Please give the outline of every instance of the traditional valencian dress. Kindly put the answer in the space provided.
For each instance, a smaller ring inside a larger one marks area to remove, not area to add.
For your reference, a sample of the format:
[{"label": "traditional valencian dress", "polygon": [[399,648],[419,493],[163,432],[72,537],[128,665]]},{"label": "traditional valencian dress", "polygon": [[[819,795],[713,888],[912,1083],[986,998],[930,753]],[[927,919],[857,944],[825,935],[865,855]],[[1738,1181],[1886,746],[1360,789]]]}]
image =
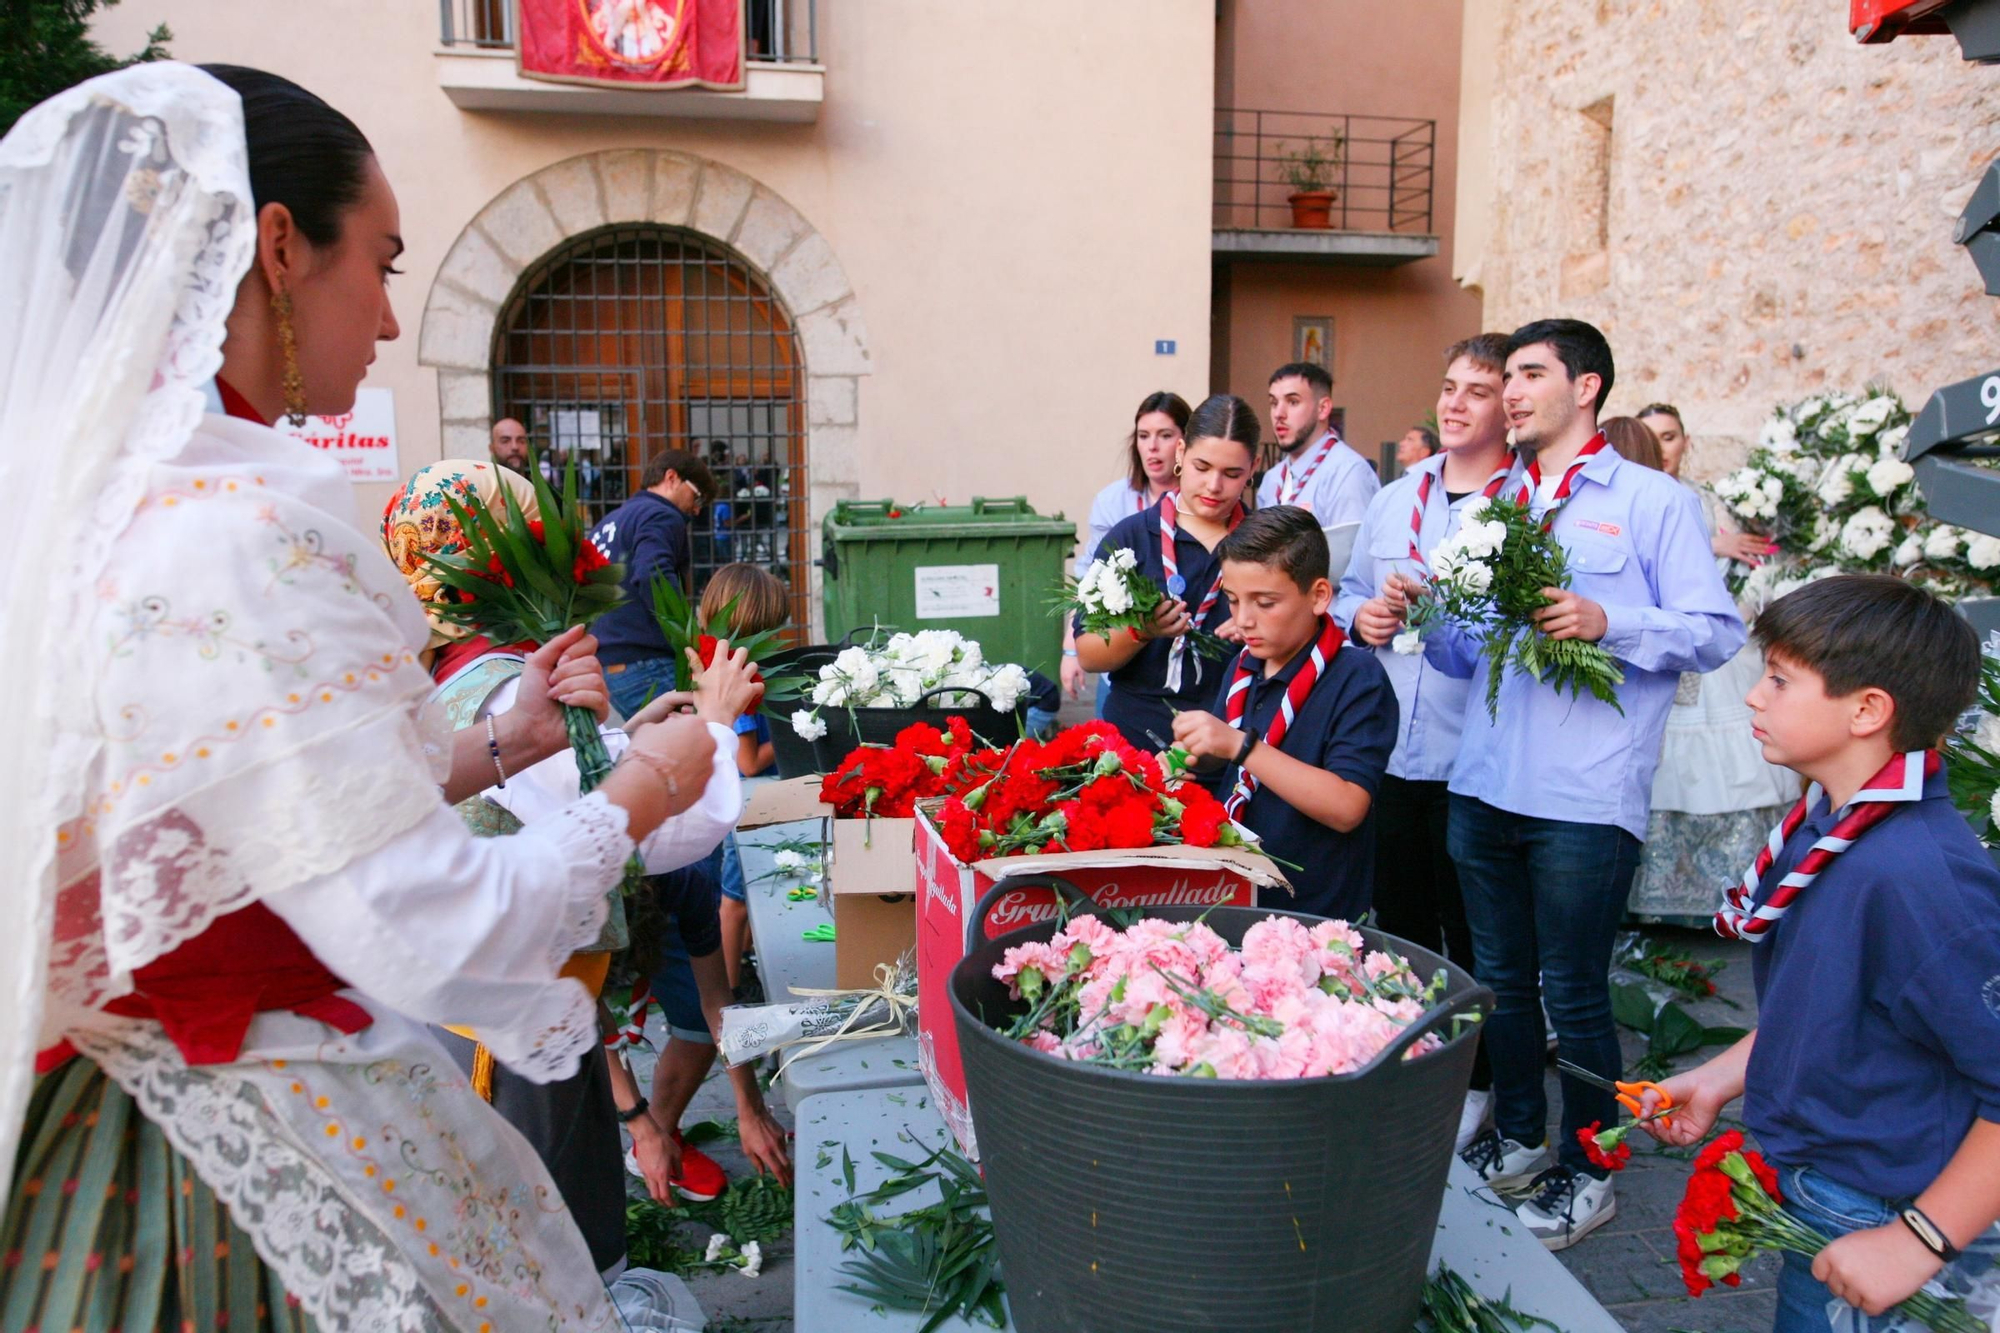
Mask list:
[{"label": "traditional valencian dress", "polygon": [[[609,1280],[623,1268],[626,1255],[623,1147],[605,1059],[588,1057],[571,1078],[543,1084],[496,1067],[478,1039],[479,1015],[467,1015],[465,1024],[437,1033],[453,1059],[472,1079],[474,1088],[535,1147],[576,1219],[600,1271]],[[388,504],[383,517],[383,545],[420,600],[433,604],[446,595],[423,558],[464,552],[464,535],[443,497],[475,497],[498,510],[504,485],[530,521],[541,518],[537,496],[525,478],[485,461],[449,460],[420,469]],[[501,651],[431,612],[427,659],[436,687],[425,706],[455,732],[512,707],[525,661],[519,652]],[[703,859],[731,832],[742,805],[734,733],[716,724],[710,731],[718,746],[709,782],[698,805],[663,823],[638,849],[647,873],[659,875]],[[458,805],[467,826],[478,836],[508,836],[535,821],[553,816],[578,798],[579,774],[573,753],[566,748]],[[615,952],[628,944],[626,914],[615,896],[601,937],[566,961],[562,971],[599,995]],[[626,746],[624,732],[605,728],[602,736],[614,760]]]},{"label": "traditional valencian dress", "polygon": [[260,423],[204,411],[228,316],[255,245],[240,104],[234,93],[192,68],[162,62],[95,79],[28,112],[0,146],[0,345],[0,560],[14,580],[1,612],[0,716],[0,880],[9,928],[0,949],[0,1161],[11,1161],[0,1231],[0,1329],[229,1328],[543,1330],[615,1328],[616,1318],[582,1237],[534,1150],[472,1091],[421,1024],[478,1016],[481,1038],[504,1067],[537,1082],[564,1079],[599,1048],[592,997],[557,969],[601,935],[609,891],[632,848],[624,812],[595,794],[503,838],[475,839],[437,791],[442,739],[427,744],[417,710],[433,686],[418,660],[429,631],[401,576],[356,524],[352,490],[336,464]]}]

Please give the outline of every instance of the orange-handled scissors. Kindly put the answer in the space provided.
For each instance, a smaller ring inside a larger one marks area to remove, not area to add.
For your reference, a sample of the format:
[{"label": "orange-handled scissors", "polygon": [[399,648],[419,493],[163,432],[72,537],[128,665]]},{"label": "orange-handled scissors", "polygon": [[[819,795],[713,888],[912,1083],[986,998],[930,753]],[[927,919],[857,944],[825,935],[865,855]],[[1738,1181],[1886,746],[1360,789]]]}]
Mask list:
[{"label": "orange-handled scissors", "polygon": [[[1661,1121],[1663,1127],[1670,1127],[1672,1122],[1669,1112],[1675,1104],[1672,1098],[1659,1084],[1649,1081],[1626,1082],[1607,1079],[1568,1061],[1559,1059],[1556,1064],[1559,1071],[1593,1085],[1613,1092],[1618,1103],[1627,1109],[1640,1124],[1655,1120]],[[1641,1098],[1648,1089],[1658,1094],[1659,1104],[1651,1114],[1644,1112]]]}]

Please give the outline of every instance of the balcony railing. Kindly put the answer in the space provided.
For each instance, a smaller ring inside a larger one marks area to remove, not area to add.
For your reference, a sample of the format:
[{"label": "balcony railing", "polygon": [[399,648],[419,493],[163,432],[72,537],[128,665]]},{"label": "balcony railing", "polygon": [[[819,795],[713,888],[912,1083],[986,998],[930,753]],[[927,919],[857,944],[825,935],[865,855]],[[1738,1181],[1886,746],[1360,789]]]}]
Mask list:
[{"label": "balcony railing", "polygon": [[[750,64],[817,64],[817,0],[744,0],[744,16]],[[442,46],[449,49],[511,50],[515,44],[516,0],[440,0]]]},{"label": "balcony railing", "polygon": [[1215,137],[1214,228],[1257,230],[1293,227],[1289,197],[1296,188],[1286,180],[1287,157],[1315,149],[1326,162],[1326,185],[1336,193],[1328,225],[1335,230],[1429,234],[1433,225],[1436,121],[1409,118],[1217,108]]}]

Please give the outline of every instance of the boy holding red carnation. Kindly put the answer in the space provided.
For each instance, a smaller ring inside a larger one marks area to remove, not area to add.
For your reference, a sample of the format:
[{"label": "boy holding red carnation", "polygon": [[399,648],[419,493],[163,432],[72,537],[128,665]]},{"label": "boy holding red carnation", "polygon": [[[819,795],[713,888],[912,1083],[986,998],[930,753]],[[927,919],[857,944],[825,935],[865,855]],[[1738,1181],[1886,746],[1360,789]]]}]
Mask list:
[{"label": "boy holding red carnation", "polygon": [[2000,1248],[2000,873],[1950,800],[1936,747],[1974,697],[1981,664],[1977,636],[1949,607],[1915,584],[1870,574],[1816,581],[1770,605],[1755,623],[1768,671],[1747,698],[1767,760],[1792,768],[1813,784],[1717,914],[1719,932],[1751,941],[1761,1026],[1728,1052],[1661,1085],[1677,1104],[1671,1119],[1646,1126],[1665,1142],[1691,1145],[1709,1133],[1725,1103],[1743,1095],[1743,1119],[1774,1163],[1787,1217],[1835,1238],[1811,1260],[1788,1251],[1779,1286],[1778,1333],[1828,1328],[1828,1302],[1835,1297],[1876,1316],[1941,1275],[1949,1288],[1994,1279]]},{"label": "boy holding red carnation", "polygon": [[1219,581],[1245,646],[1222,679],[1216,714],[1190,711],[1176,716],[1173,736],[1194,758],[1223,763],[1224,807],[1259,837],[1270,856],[1288,865],[1296,893],[1288,909],[1355,921],[1368,911],[1372,900],[1375,848],[1372,805],[1398,734],[1398,708],[1389,676],[1370,650],[1351,643],[1328,613],[1333,597],[1328,546],[1317,520],[1305,510],[1287,505],[1256,511],[1218,545]]}]

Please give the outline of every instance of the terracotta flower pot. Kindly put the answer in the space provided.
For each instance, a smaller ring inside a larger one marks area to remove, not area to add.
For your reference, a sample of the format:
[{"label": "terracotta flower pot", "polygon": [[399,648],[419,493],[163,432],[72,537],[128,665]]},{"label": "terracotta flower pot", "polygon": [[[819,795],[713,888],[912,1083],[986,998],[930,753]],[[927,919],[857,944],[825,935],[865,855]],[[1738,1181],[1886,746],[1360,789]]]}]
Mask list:
[{"label": "terracotta flower pot", "polygon": [[1337,198],[1337,192],[1330,190],[1292,192],[1288,197],[1291,208],[1294,228],[1326,228],[1330,226],[1331,207]]}]

